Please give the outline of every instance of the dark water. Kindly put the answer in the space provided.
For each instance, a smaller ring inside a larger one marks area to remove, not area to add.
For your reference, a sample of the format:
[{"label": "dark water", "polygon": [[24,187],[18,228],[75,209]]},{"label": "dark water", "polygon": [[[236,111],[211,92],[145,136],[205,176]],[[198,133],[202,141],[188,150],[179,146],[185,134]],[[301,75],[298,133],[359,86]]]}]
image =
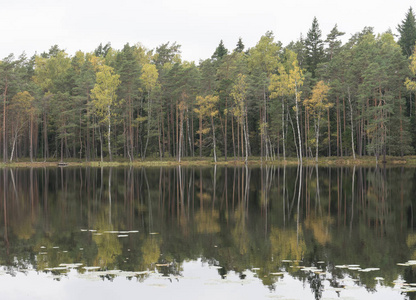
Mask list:
[{"label": "dark water", "polygon": [[416,201],[416,168],[295,168],[271,167],[255,168],[214,167],[210,168],[74,168],[0,169],[0,299],[111,299],[123,297],[192,299],[415,299],[416,277],[416,238],[414,213]]}]

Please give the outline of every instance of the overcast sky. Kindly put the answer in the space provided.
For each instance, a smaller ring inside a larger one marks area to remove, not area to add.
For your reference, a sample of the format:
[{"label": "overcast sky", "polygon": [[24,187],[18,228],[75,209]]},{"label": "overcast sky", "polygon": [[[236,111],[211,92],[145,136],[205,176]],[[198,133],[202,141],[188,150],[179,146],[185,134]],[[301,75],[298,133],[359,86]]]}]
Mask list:
[{"label": "overcast sky", "polygon": [[78,50],[89,52],[93,50],[101,43],[111,42],[114,48],[121,49],[125,43],[135,44],[139,42],[146,47],[151,49],[163,43],[175,41],[181,45],[183,59],[197,61],[211,57],[221,39],[229,50],[233,50],[240,36],[246,47],[253,47],[267,30],[271,30],[279,41],[286,45],[293,40],[297,40],[301,34],[305,35],[310,27],[314,16],[317,17],[324,38],[337,22],[339,31],[346,31],[346,39],[366,26],[374,27],[376,33],[381,33],[389,29],[396,33],[396,27],[404,18],[410,6],[416,4],[414,0],[379,1],[373,0],[249,0],[212,0],[206,1],[188,0],[20,0],[0,0],[0,59],[13,52],[17,57],[24,51],[30,56],[48,50],[54,43],[72,55]]}]

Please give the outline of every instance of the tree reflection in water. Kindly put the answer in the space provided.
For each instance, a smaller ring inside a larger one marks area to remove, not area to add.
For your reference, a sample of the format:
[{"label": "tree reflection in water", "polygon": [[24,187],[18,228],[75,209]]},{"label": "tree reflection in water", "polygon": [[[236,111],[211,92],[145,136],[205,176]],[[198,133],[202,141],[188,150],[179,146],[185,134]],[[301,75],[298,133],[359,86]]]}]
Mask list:
[{"label": "tree reflection in water", "polygon": [[[220,268],[217,272],[225,279],[228,272],[236,272],[243,279],[247,270],[255,270],[256,277],[271,289],[275,289],[281,277],[270,273],[283,272],[309,285],[317,299],[321,298],[325,282],[334,287],[341,287],[346,276],[356,278],[358,284],[369,290],[377,289],[376,276],[383,277],[385,286],[393,286],[392,282],[400,276],[410,282],[415,278],[413,267],[398,266],[397,263],[416,259],[416,238],[413,212],[416,176],[414,168],[377,168],[351,167],[332,168],[271,166],[251,167],[229,167],[196,168],[179,166],[175,168],[76,168],[3,169],[0,173],[2,190],[1,223],[2,244],[0,248],[0,263],[13,273],[31,266],[40,271],[48,272],[64,263],[81,263],[85,266],[96,266],[103,270],[145,271],[154,269],[160,274],[181,276],[184,261],[198,260]],[[335,266],[349,264],[380,268],[378,272],[364,272]],[[323,271],[301,270],[300,266],[315,267]],[[148,275],[141,275],[142,281]]]}]

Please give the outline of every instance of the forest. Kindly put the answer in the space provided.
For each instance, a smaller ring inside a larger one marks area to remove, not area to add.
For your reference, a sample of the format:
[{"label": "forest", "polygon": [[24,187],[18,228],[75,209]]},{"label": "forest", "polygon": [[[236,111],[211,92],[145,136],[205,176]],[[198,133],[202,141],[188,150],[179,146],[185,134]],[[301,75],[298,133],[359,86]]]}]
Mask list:
[{"label": "forest", "polygon": [[156,160],[207,157],[213,160],[247,160],[253,157],[266,161],[284,160],[290,157],[297,158],[300,164],[305,157],[317,160],[321,157],[351,157],[374,156],[378,162],[388,156],[402,156],[414,154],[416,146],[416,56],[415,52],[416,32],[415,16],[411,7],[397,26],[398,36],[389,31],[377,35],[371,27],[366,27],[343,42],[344,33],[335,25],[326,37],[322,36],[318,21],[315,17],[307,34],[285,46],[268,30],[253,48],[247,49],[240,37],[234,50],[226,49],[222,40],[211,57],[196,63],[182,60],[180,44],[168,42],[153,49],[148,49],[139,43],[134,45],[127,44],[120,50],[112,48],[110,43],[100,45],[92,52],[77,51],[72,57],[56,45],[46,52],[28,58],[24,53],[16,58],[12,53],[0,61],[0,154],[4,163],[17,160],[38,161],[76,159],[87,161],[120,161]]}]

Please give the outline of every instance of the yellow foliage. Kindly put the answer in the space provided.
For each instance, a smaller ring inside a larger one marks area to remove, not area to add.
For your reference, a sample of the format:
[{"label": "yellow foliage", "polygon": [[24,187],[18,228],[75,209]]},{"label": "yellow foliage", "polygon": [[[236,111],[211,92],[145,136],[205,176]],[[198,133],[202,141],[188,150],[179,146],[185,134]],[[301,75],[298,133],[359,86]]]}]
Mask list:
[{"label": "yellow foliage", "polygon": [[[107,267],[114,263],[119,255],[122,253],[122,248],[119,239],[116,234],[104,234],[100,235],[93,235],[93,241],[97,244],[98,252],[96,258],[96,262],[99,266],[103,267]],[[114,227],[108,220],[108,209],[105,209],[97,219],[95,223],[95,229],[100,232],[109,231],[113,231]]]},{"label": "yellow foliage", "polygon": [[157,262],[160,256],[160,241],[158,237],[148,236],[145,240],[141,248],[141,250],[143,254],[143,267],[151,269],[151,265]]},{"label": "yellow foliage", "polygon": [[333,220],[329,217],[318,218],[312,217],[308,217],[305,221],[305,227],[308,229],[312,230],[315,239],[319,244],[324,245],[331,241],[331,235],[329,231],[329,227]]},{"label": "yellow foliage", "polygon": [[273,227],[271,230],[270,237],[271,248],[272,254],[275,260],[280,261],[286,259],[301,260],[306,252],[306,244],[304,238],[303,232],[300,227],[298,231],[291,229],[281,229]]},{"label": "yellow foliage", "polygon": [[233,115],[237,118],[237,120],[240,125],[243,124],[247,111],[246,110],[246,89],[247,91],[246,75],[244,75],[240,73],[238,76],[236,83],[232,88],[231,94],[230,94],[234,101]]},{"label": "yellow foliage", "polygon": [[300,101],[301,91],[300,93],[299,89],[303,84],[303,80],[304,78],[302,69],[299,67],[296,53],[287,49],[285,52],[286,59],[286,63],[284,65],[280,65],[278,69],[279,75],[274,74],[271,78],[269,89],[272,98],[276,98],[279,96],[288,96],[295,95],[297,100]]},{"label": "yellow foliage", "polygon": [[416,233],[412,233],[408,234],[406,241],[407,246],[410,248],[415,247],[416,245]]},{"label": "yellow foliage", "polygon": [[319,81],[315,86],[312,91],[312,95],[310,99],[305,99],[303,104],[311,114],[315,116],[317,118],[321,118],[321,115],[323,111],[325,111],[333,106],[333,103],[329,103],[328,100],[327,95],[329,91],[329,86],[324,83],[323,81]]},{"label": "yellow foliage", "polygon": [[249,247],[248,242],[249,244],[249,238],[245,224],[246,218],[246,211],[244,205],[240,205],[236,210],[234,214],[234,216],[236,223],[234,228],[233,228],[231,233],[234,240],[234,244],[238,247],[240,254],[243,255],[247,253]]},{"label": "yellow foliage", "polygon": [[114,69],[112,67],[105,65],[99,66],[99,70],[96,74],[96,83],[94,87],[91,91],[91,95],[93,100],[94,107],[96,108],[97,114],[103,118],[102,121],[103,122],[109,121],[111,108],[112,106],[116,105],[115,100],[116,102],[117,96],[116,91],[119,84],[120,84],[119,75],[114,73]]},{"label": "yellow foliage", "polygon": [[142,74],[140,78],[144,83],[145,89],[149,92],[156,86],[158,78],[158,72],[155,65],[148,63],[149,64],[145,64],[142,68]]},{"label": "yellow foliage", "polygon": [[15,235],[20,239],[29,240],[35,232],[34,228],[33,228],[31,219],[29,216],[25,216],[27,217],[21,218],[11,226]]},{"label": "yellow foliage", "polygon": [[[413,54],[409,57],[410,63],[409,68],[413,77],[416,76],[416,45],[413,52]],[[408,90],[414,92],[416,91],[416,82],[408,78],[406,78],[405,85]]]},{"label": "yellow foliage", "polygon": [[199,211],[195,214],[195,218],[194,219],[196,223],[197,227],[197,232],[200,233],[217,233],[220,231],[219,218],[219,213],[217,210],[213,210],[209,209],[210,210]]}]

